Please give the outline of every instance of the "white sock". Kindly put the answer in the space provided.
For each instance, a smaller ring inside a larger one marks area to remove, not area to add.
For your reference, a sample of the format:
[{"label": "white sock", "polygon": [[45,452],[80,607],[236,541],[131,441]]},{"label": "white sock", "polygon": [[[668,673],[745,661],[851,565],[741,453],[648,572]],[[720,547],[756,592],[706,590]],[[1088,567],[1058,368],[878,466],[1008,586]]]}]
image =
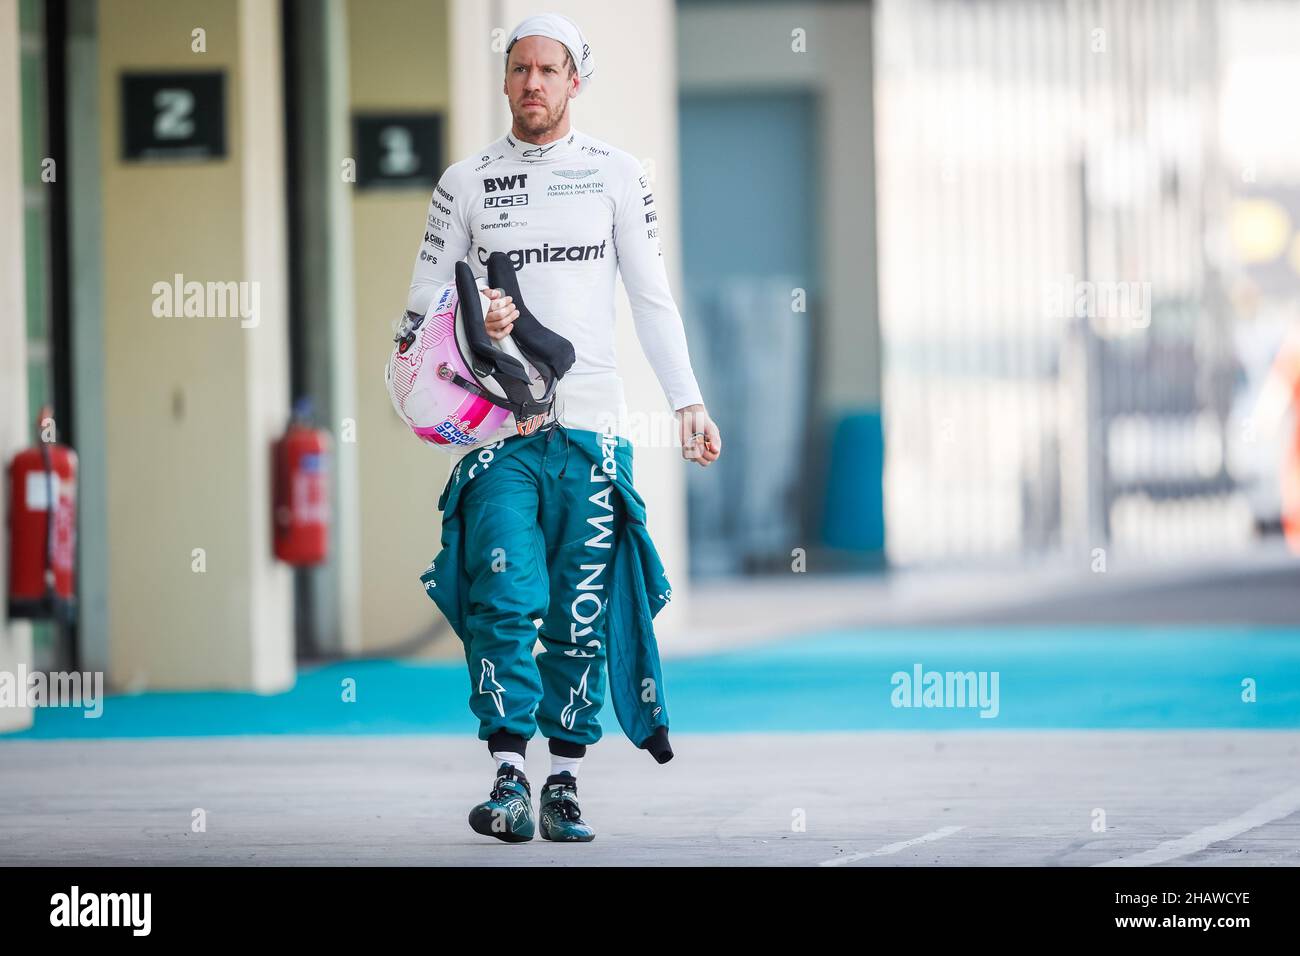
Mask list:
[{"label": "white sock", "polygon": [[583,758],[562,757],[562,756],[551,754],[551,774],[553,775],[568,771],[576,780],[579,767]]},{"label": "white sock", "polygon": [[503,763],[511,763],[520,773],[524,773],[525,763],[524,756],[518,753],[505,751],[499,752],[492,752],[491,755],[497,763],[498,771]]}]

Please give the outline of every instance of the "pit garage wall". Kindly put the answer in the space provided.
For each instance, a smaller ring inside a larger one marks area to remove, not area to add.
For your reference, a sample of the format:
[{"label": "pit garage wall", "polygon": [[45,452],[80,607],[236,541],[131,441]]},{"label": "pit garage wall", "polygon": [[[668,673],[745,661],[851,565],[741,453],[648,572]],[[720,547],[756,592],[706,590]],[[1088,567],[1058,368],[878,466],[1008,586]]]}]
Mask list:
[{"label": "pit garage wall", "polygon": [[[359,482],[361,650],[395,645],[441,624],[441,618],[418,579],[439,549],[441,527],[437,501],[448,474],[450,458],[416,440],[394,412],[383,381],[383,367],[391,351],[393,322],[404,309],[414,260],[423,232],[431,190],[422,188],[362,190],[352,186],[355,323],[352,352],[355,369],[356,458]],[[350,0],[346,7],[350,115],[371,112],[446,112],[450,109],[447,4],[438,0]]]},{"label": "pit garage wall", "polygon": [[[0,458],[6,465],[17,451],[29,444],[26,358],[23,223],[23,178],[20,163],[20,140],[18,135],[0,135]],[[17,0],[0,0],[0,116],[6,117],[5,128],[11,134],[20,130],[19,29]],[[18,669],[32,667],[32,640],[30,624],[7,621],[7,615],[0,618],[0,674],[16,675]],[[0,731],[25,728],[32,723],[32,711],[25,706],[25,695],[18,706],[0,706]],[[5,546],[0,549],[0,582],[8,588],[8,536],[5,532]],[[0,495],[0,527],[8,529],[8,490]]]},{"label": "pit garage wall", "polygon": [[[272,692],[292,686],[294,673],[290,571],[273,560],[270,538],[270,447],[288,418],[282,105],[279,5],[265,0],[103,0],[98,6],[100,158],[102,181],[103,363],[110,604],[109,683],[112,687],[238,688]],[[225,70],[227,155],[213,162],[127,163],[122,159],[120,78],[123,71]],[[259,282],[261,312],[256,326],[245,328],[238,317],[168,318],[153,316],[154,284],[180,273],[189,282]],[[206,53],[191,51],[192,30],[206,30]]]}]

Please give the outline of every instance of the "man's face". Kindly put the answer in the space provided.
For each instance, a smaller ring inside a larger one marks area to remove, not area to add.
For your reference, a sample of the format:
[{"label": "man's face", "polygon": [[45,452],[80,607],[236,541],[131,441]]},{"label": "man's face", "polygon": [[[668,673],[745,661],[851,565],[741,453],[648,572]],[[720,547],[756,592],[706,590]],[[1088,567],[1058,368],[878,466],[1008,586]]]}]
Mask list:
[{"label": "man's face", "polygon": [[576,95],[578,83],[576,69],[571,76],[566,65],[566,49],[560,42],[546,37],[530,36],[519,39],[510,50],[503,89],[508,98],[512,115],[517,128],[533,138],[548,134],[563,121],[569,99]]}]

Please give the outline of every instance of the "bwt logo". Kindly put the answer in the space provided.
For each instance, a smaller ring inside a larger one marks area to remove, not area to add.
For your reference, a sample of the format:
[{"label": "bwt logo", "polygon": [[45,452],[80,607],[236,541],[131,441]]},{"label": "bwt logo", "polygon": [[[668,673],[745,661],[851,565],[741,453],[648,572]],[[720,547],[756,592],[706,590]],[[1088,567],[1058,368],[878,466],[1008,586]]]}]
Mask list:
[{"label": "bwt logo", "polygon": [[523,206],[528,204],[528,193],[514,193],[505,195],[493,196],[487,196],[484,200],[484,208],[490,208]]},{"label": "bwt logo", "polygon": [[528,174],[517,174],[508,176],[485,178],[483,184],[486,192],[513,190],[526,188],[526,182]]}]

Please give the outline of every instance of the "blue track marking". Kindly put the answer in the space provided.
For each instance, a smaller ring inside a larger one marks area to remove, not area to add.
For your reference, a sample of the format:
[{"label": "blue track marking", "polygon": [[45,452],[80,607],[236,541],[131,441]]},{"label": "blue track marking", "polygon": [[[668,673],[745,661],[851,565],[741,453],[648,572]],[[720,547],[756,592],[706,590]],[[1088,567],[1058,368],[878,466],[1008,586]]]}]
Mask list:
[{"label": "blue track marking", "polygon": [[[666,695],[673,731],[695,733],[920,730],[1300,729],[1300,629],[1218,628],[1032,628],[863,630],[829,633],[702,656],[665,660]],[[301,670],[294,689],[274,696],[242,692],[162,692],[107,696],[100,719],[85,719],[78,708],[38,709],[33,728],[0,736],[0,740],[29,739],[298,734],[477,734],[477,724],[468,710],[469,678],[461,662],[357,661]],[[981,719],[979,706],[933,708],[893,707],[891,676],[920,664],[924,671],[998,673],[998,715]],[[608,706],[602,720],[606,737],[623,738]],[[1242,702],[1243,679],[1255,680],[1257,702]],[[356,681],[356,702],[343,702],[343,681]]]}]

